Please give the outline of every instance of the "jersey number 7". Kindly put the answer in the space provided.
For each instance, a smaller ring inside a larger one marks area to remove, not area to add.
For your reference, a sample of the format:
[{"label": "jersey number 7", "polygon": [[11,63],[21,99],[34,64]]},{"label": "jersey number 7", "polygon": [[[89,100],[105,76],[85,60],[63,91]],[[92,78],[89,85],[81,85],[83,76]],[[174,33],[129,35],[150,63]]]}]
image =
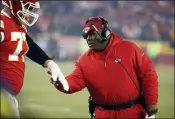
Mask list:
[{"label": "jersey number 7", "polygon": [[[21,52],[23,49],[23,43],[26,39],[25,33],[19,32],[11,32],[11,41],[18,41],[18,43],[16,49],[13,54],[9,54],[8,60],[11,61],[19,61],[19,56]],[[22,57],[22,61],[24,62],[24,58],[23,55],[25,54],[22,54],[21,57]]]}]

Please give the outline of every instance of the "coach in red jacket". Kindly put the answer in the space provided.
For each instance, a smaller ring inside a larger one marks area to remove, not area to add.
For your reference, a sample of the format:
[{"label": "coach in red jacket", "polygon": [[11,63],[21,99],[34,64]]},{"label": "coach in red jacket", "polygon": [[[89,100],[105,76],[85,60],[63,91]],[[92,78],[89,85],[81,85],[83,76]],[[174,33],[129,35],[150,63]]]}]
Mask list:
[{"label": "coach in red jacket", "polygon": [[[76,61],[74,70],[71,74],[66,77],[70,88],[68,92],[64,92],[71,94],[81,90],[86,87],[90,94],[94,103],[96,103],[95,114],[95,118],[144,118],[147,112],[149,116],[157,113],[157,109],[158,95],[158,77],[152,63],[148,57],[138,46],[133,43],[129,41],[122,40],[122,38],[109,30],[107,23],[107,21],[100,17],[95,17],[89,19],[86,23],[83,32],[83,36],[87,41],[88,45],[90,49],[86,52]],[[55,87],[59,90],[63,92],[62,86],[55,84]],[[144,97],[144,103],[141,98]],[[143,105],[145,102],[145,106]]]}]

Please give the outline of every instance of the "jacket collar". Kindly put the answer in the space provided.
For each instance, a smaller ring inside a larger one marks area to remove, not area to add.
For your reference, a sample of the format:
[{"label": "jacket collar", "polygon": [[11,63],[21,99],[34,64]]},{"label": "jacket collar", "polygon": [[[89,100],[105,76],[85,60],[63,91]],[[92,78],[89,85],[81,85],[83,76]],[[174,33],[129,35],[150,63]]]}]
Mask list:
[{"label": "jacket collar", "polygon": [[[121,37],[116,34],[112,32],[111,33],[111,37],[109,42],[107,46],[103,51],[99,52],[97,52],[106,56],[111,50],[111,48],[113,48],[118,42],[122,40],[122,37]],[[95,52],[93,53],[98,53],[90,49],[86,52],[86,55],[90,55],[90,53]]]}]

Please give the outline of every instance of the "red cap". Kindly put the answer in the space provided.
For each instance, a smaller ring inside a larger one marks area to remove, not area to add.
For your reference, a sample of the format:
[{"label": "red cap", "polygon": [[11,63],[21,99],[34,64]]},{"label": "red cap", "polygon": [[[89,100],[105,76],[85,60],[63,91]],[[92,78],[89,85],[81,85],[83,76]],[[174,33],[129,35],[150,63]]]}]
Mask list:
[{"label": "red cap", "polygon": [[[103,29],[104,26],[100,17],[93,17],[89,19],[88,20],[85,25],[83,31],[86,35],[87,34],[92,31],[96,30],[100,30]],[[95,27],[95,28],[94,29],[94,27]]]}]

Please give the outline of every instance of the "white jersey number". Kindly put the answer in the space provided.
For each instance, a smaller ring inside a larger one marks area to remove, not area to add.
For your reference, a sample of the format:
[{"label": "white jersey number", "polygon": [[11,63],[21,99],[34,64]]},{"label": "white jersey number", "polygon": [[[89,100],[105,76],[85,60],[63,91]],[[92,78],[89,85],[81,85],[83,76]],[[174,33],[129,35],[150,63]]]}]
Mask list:
[{"label": "white jersey number", "polygon": [[[8,60],[11,61],[19,61],[19,55],[23,48],[23,43],[26,39],[25,33],[19,32],[12,32],[11,35],[11,41],[18,41],[18,42],[15,52],[12,54],[10,54]],[[22,59],[24,62],[24,58],[22,54]]]}]

